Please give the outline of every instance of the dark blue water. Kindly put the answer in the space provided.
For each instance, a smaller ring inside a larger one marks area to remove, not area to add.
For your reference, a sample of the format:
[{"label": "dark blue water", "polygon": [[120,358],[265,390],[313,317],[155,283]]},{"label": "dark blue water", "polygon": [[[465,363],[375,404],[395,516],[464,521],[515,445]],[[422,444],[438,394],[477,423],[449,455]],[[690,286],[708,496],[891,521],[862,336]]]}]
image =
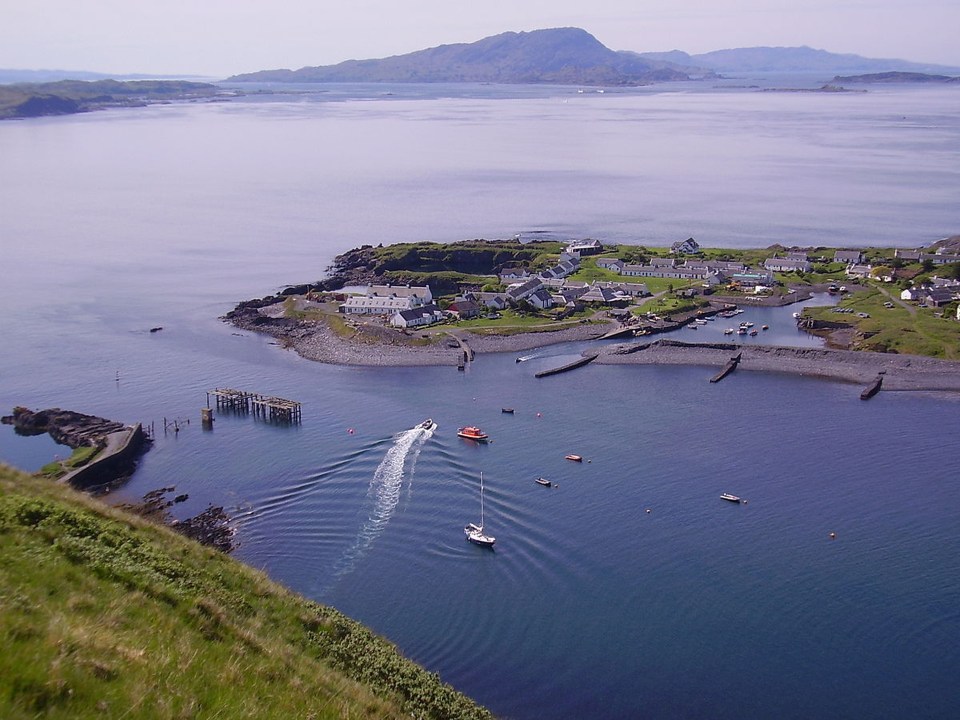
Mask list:
[{"label": "dark blue water", "polygon": [[[954,677],[960,656],[960,501],[954,468],[957,398],[886,392],[863,404],[856,386],[781,375],[737,372],[720,384],[708,384],[713,368],[597,367],[537,381],[533,373],[572,358],[583,345],[546,348],[519,365],[512,355],[482,357],[469,368],[369,369],[317,365],[216,321],[233,303],[288,282],[318,278],[336,253],[364,242],[505,235],[529,229],[655,244],[693,235],[746,246],[799,237],[807,244],[917,244],[958,231],[960,173],[956,94],[940,90],[846,96],[677,93],[593,97],[557,96],[246,102],[236,105],[158,108],[0,125],[2,278],[6,292],[0,365],[0,408],[58,406],[155,426],[158,440],[120,496],[124,500],[168,484],[190,494],[183,515],[224,504],[237,517],[239,557],[292,587],[367,623],[417,660],[506,718],[731,717],[955,717],[960,711]],[[232,386],[303,401],[303,424],[279,428],[245,416],[219,415],[211,432],[200,430],[199,409],[216,386]],[[21,438],[2,427],[0,457],[32,470],[63,450],[45,438]],[[790,307],[740,315],[771,330],[740,341],[818,344],[795,330]],[[466,543],[462,525],[479,519],[479,473],[484,472],[486,525],[498,542],[493,553]],[[479,424],[494,441],[482,447],[454,436],[461,424]],[[716,341],[730,321],[718,320],[679,338]],[[414,427],[428,415],[439,423],[431,435]],[[163,418],[192,422],[164,435]],[[719,500],[725,491],[749,500],[739,507]]]}]

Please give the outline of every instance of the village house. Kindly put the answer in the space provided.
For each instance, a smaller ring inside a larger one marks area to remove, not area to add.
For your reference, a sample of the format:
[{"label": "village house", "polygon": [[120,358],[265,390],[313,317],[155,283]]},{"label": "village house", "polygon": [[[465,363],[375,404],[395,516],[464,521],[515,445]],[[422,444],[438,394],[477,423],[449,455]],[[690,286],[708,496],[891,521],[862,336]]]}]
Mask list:
[{"label": "village house", "polygon": [[593,303],[610,304],[614,302],[626,299],[623,295],[618,295],[615,291],[596,285],[594,285],[585,293],[578,298],[582,303]]},{"label": "village house", "polygon": [[566,253],[577,257],[598,254],[603,251],[603,246],[598,240],[588,239],[589,240],[577,241],[569,244],[565,249]]},{"label": "village house", "polygon": [[931,287],[926,289],[925,295],[921,298],[928,306],[935,307],[940,307],[949,303],[957,299],[960,295],[955,288],[945,287]]},{"label": "village house", "polygon": [[775,284],[775,279],[772,272],[754,271],[747,271],[739,273],[734,273],[729,276],[729,281],[734,284],[744,287],[755,287],[759,285],[766,286],[770,286]]},{"label": "village house", "polygon": [[835,251],[833,261],[837,263],[843,263],[847,265],[857,265],[861,263],[863,259],[862,252],[856,249],[840,249]]},{"label": "village house", "polygon": [[676,254],[697,254],[700,250],[700,246],[692,237],[685,240],[671,244],[671,253]]},{"label": "village house", "polygon": [[579,267],[579,262],[569,259],[561,259],[557,264],[539,274],[541,279],[564,278],[575,272]]},{"label": "village house", "polygon": [[537,309],[547,309],[553,306],[554,302],[551,294],[545,287],[541,286],[532,293],[524,298],[528,302]]},{"label": "village house", "polygon": [[915,286],[904,289],[900,294],[900,299],[908,301],[919,301],[926,291],[926,288],[922,286]]},{"label": "village house", "polygon": [[406,297],[410,297],[415,298],[422,305],[428,304],[433,302],[433,296],[429,286],[394,285],[387,284],[385,285],[371,285],[368,290],[367,295]]},{"label": "village house", "polygon": [[350,297],[338,307],[339,312],[344,314],[377,315],[390,315],[397,312],[419,307],[423,304],[413,297],[403,297],[372,295],[355,295]]},{"label": "village house", "polygon": [[480,316],[482,313],[482,308],[477,302],[472,299],[466,298],[458,298],[448,306],[447,311],[460,319],[468,319]]},{"label": "village house", "polygon": [[895,250],[894,257],[908,262],[918,262],[923,263],[928,261],[934,265],[943,265],[947,264],[960,263],[960,256],[941,247],[934,253],[927,253],[922,250],[903,250],[899,249]]},{"label": "village house", "polygon": [[397,312],[422,306],[431,303],[433,299],[429,286],[415,286],[371,285],[365,295],[354,295],[349,297],[338,309],[341,314],[391,315]]},{"label": "village house", "polygon": [[506,293],[508,300],[512,303],[516,303],[525,299],[543,286],[542,278],[536,277],[532,277],[524,282],[508,287]]},{"label": "village house", "polygon": [[507,285],[528,279],[531,275],[527,269],[520,267],[508,267],[500,270],[498,277],[501,284]]},{"label": "village house", "polygon": [[764,261],[764,268],[773,272],[810,272],[811,268],[810,262],[806,259],[804,253],[804,259],[787,257],[783,258],[775,257],[769,258]]},{"label": "village house", "polygon": [[509,307],[509,302],[506,293],[484,292],[471,292],[469,297],[485,308],[497,311],[501,311]]},{"label": "village house", "polygon": [[847,267],[845,271],[846,277],[851,279],[856,278],[865,278],[870,276],[873,270],[873,266],[868,264],[854,264]]},{"label": "village house", "polygon": [[597,258],[595,262],[597,267],[603,269],[611,270],[620,274],[624,266],[624,262],[617,258],[603,257],[605,258]]},{"label": "village house", "polygon": [[401,311],[396,313],[391,317],[390,324],[395,327],[402,328],[409,328],[426,326],[443,320],[445,316],[442,310],[434,304],[430,304],[415,308]]},{"label": "village house", "polygon": [[650,295],[647,285],[642,283],[615,282],[613,281],[595,281],[594,286],[605,288],[626,296],[635,297],[644,297]]}]

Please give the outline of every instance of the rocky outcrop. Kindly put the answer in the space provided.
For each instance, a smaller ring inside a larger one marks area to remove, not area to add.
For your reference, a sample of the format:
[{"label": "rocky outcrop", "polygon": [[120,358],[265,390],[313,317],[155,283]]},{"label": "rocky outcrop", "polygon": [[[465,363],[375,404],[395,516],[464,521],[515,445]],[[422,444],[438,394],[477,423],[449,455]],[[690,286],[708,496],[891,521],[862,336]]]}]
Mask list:
[{"label": "rocky outcrop", "polygon": [[102,445],[105,437],[112,433],[124,430],[127,426],[118,422],[58,408],[32,411],[24,407],[15,407],[12,415],[0,418],[0,423],[13,425],[17,434],[28,436],[49,433],[56,442],[73,448]]},{"label": "rocky outcrop", "polygon": [[150,442],[139,424],[131,426],[99,417],[56,408],[34,411],[18,406],[11,415],[0,419],[5,424],[13,424],[16,433],[24,435],[36,435],[46,432],[57,442],[72,448],[89,447],[99,448],[99,452],[86,464],[71,470],[67,464],[62,469],[69,470],[62,479],[77,488],[84,489],[109,487],[127,478],[135,468],[137,459],[148,447]]}]

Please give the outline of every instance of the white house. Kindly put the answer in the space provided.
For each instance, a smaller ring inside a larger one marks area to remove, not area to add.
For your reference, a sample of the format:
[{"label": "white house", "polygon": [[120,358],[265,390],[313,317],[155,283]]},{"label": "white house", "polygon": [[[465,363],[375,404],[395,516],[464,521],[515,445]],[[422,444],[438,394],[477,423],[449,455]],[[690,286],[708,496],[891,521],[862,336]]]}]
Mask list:
[{"label": "white house", "polygon": [[603,247],[599,240],[584,240],[571,243],[565,248],[565,252],[571,255],[579,256],[597,254],[603,251]]},{"label": "white house", "polygon": [[390,324],[395,327],[405,328],[425,326],[438,322],[444,318],[444,313],[435,304],[428,305],[406,310],[400,311],[394,314],[390,320]]},{"label": "white house", "polygon": [[687,240],[677,242],[671,245],[671,253],[676,254],[694,254],[700,251],[700,245],[692,238],[688,238]]},{"label": "white house", "polygon": [[533,277],[523,283],[509,287],[506,293],[509,300],[515,303],[526,298],[531,295],[537,290],[543,286],[542,280],[537,277]]},{"label": "white house", "polygon": [[604,269],[611,270],[618,273],[622,271],[624,264],[622,260],[615,258],[604,257],[602,258],[597,258],[595,262],[597,267]]},{"label": "white house", "polygon": [[385,285],[371,285],[368,290],[367,295],[373,295],[403,297],[412,297],[417,298],[418,304],[423,305],[429,304],[434,300],[429,286],[394,285],[387,284]]},{"label": "white house", "polygon": [[765,269],[775,272],[809,272],[812,266],[808,260],[796,258],[783,258],[773,257],[765,260],[764,265]]},{"label": "white house", "polygon": [[394,313],[419,307],[422,303],[412,297],[403,297],[372,295],[355,295],[348,298],[344,303],[339,306],[339,312],[345,314],[384,315],[390,315]]},{"label": "white house", "polygon": [[860,250],[854,249],[837,249],[834,255],[834,262],[843,263],[849,265],[856,265],[861,263],[863,258]]},{"label": "white house", "polygon": [[546,309],[552,307],[554,303],[551,294],[545,287],[541,286],[536,290],[525,298],[525,300],[538,309]]},{"label": "white house", "polygon": [[339,308],[339,312],[346,314],[367,314],[378,315],[383,314],[390,315],[394,313],[423,306],[431,303],[433,298],[429,286],[411,286],[373,285],[369,287],[366,295],[355,295],[348,298]]}]

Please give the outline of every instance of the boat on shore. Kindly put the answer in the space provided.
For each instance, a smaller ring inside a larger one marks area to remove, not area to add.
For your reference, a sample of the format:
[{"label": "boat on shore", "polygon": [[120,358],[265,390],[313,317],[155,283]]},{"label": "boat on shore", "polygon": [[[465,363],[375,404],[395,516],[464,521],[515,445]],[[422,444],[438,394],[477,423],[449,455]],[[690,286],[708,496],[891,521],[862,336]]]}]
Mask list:
[{"label": "boat on shore", "polygon": [[726,493],[722,493],[720,497],[724,500],[738,504],[742,502],[742,499],[738,496],[732,494]]},{"label": "boat on shore", "polygon": [[576,462],[582,462],[583,459],[582,456],[574,454],[567,454],[566,456],[565,454],[565,459]]},{"label": "boat on shore", "polygon": [[538,484],[547,487],[552,487],[552,482],[545,478],[541,477],[537,477],[534,481]]},{"label": "boat on shore", "polygon": [[484,442],[488,440],[488,435],[479,428],[474,426],[466,426],[458,429],[457,433],[458,437],[469,439],[481,442]]}]

